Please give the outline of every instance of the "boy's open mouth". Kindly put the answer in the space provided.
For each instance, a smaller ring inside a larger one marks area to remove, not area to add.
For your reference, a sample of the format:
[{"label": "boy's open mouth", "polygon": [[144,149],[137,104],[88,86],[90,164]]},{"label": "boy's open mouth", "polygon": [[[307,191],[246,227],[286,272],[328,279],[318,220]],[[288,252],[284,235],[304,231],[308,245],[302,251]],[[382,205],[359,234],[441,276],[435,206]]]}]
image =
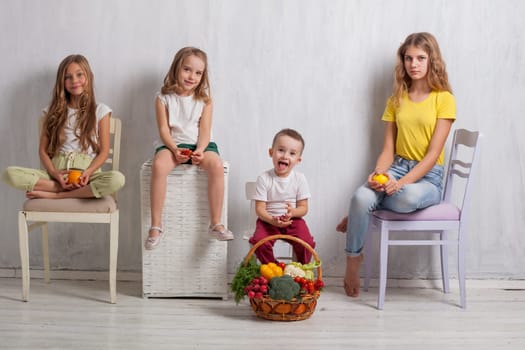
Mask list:
[{"label": "boy's open mouth", "polygon": [[283,170],[287,168],[288,166],[288,162],[283,161],[279,161],[278,164],[278,168],[281,170]]}]

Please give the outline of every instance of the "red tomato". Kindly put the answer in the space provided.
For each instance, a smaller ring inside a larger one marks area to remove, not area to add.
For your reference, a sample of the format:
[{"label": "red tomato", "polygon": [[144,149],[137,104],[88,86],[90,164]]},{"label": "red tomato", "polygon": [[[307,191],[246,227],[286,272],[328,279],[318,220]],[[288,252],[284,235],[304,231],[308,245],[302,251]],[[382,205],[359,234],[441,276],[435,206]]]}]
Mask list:
[{"label": "red tomato", "polygon": [[324,286],[324,282],[322,280],[318,279],[315,283],[315,287],[317,290],[321,290]]},{"label": "red tomato", "polygon": [[315,282],[311,281],[307,283],[307,289],[309,293],[313,293],[313,292],[315,289],[314,283]]},{"label": "red tomato", "polygon": [[192,152],[193,154],[192,150],[188,149],[186,149],[182,148],[180,153],[185,156],[189,156],[187,157],[191,156]]}]

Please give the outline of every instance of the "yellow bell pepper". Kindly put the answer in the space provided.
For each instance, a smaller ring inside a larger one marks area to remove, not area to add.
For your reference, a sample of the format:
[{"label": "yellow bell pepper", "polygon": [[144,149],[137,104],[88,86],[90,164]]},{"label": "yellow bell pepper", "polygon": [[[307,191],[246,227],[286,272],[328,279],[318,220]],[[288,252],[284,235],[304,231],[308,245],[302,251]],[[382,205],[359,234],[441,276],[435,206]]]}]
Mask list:
[{"label": "yellow bell pepper", "polygon": [[260,267],[260,271],[261,275],[267,279],[269,281],[274,277],[278,277],[283,275],[283,269],[274,263],[273,262],[266,264],[262,264]]}]

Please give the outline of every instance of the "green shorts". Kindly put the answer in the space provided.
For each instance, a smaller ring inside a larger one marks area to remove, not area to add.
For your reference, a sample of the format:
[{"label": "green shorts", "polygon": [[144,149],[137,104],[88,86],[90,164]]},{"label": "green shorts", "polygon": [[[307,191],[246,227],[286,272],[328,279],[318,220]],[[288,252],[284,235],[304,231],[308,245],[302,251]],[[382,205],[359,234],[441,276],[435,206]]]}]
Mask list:
[{"label": "green shorts", "polygon": [[[206,148],[205,148],[204,152],[211,151],[220,154],[218,148],[217,144],[214,142],[210,142]],[[177,147],[180,148],[184,148],[189,149],[193,151],[197,148],[195,144],[178,144]],[[159,152],[159,151],[164,149],[168,149],[168,147],[164,145],[163,145],[156,148],[155,153]]]},{"label": "green shorts", "polygon": [[[204,152],[211,151],[216,153],[219,154],[218,145],[214,142],[210,142],[206,148],[205,148]],[[178,144],[177,146],[178,148],[182,148],[189,149],[193,151],[197,148],[195,144]],[[164,149],[168,149],[168,147],[164,145],[157,147],[155,151],[155,154]],[[192,164],[191,159],[184,163],[185,164]]]}]

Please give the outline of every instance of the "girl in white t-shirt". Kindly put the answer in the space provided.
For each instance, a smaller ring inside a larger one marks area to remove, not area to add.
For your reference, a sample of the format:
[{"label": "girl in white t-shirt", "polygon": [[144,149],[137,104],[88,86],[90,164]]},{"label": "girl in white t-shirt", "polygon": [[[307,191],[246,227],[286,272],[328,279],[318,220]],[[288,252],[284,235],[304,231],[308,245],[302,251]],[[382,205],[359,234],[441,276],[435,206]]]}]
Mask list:
[{"label": "girl in white t-shirt", "polygon": [[[40,161],[45,170],[27,168],[12,166],[7,168],[2,175],[4,182],[17,189],[25,190],[27,198],[48,198],[52,199],[69,198],[98,198],[114,193],[124,185],[125,178],[119,171],[100,171],[108,156],[110,147],[110,123],[111,109],[103,103],[97,104],[95,99],[93,83],[93,74],[86,58],[81,55],[70,55],[60,63],[50,105],[44,111],[39,146]],[[73,169],[78,171],[78,176],[73,176]]]},{"label": "girl in white t-shirt", "polygon": [[210,213],[209,235],[219,240],[233,240],[233,235],[220,221],[222,212],[224,191],[224,172],[223,163],[219,155],[217,146],[212,140],[212,102],[209,92],[209,87],[207,57],[206,53],[199,49],[191,47],[185,47],[178,51],[165,78],[161,91],[157,96],[155,104],[156,116],[160,139],[156,143],[156,151],[152,164],[152,171],[150,189],[151,223],[148,236],[145,242],[145,248],[151,250],[159,244],[163,231],[161,222],[167,184],[167,176],[176,165],[186,163],[190,163],[199,166],[207,172],[208,178],[208,197]]}]

